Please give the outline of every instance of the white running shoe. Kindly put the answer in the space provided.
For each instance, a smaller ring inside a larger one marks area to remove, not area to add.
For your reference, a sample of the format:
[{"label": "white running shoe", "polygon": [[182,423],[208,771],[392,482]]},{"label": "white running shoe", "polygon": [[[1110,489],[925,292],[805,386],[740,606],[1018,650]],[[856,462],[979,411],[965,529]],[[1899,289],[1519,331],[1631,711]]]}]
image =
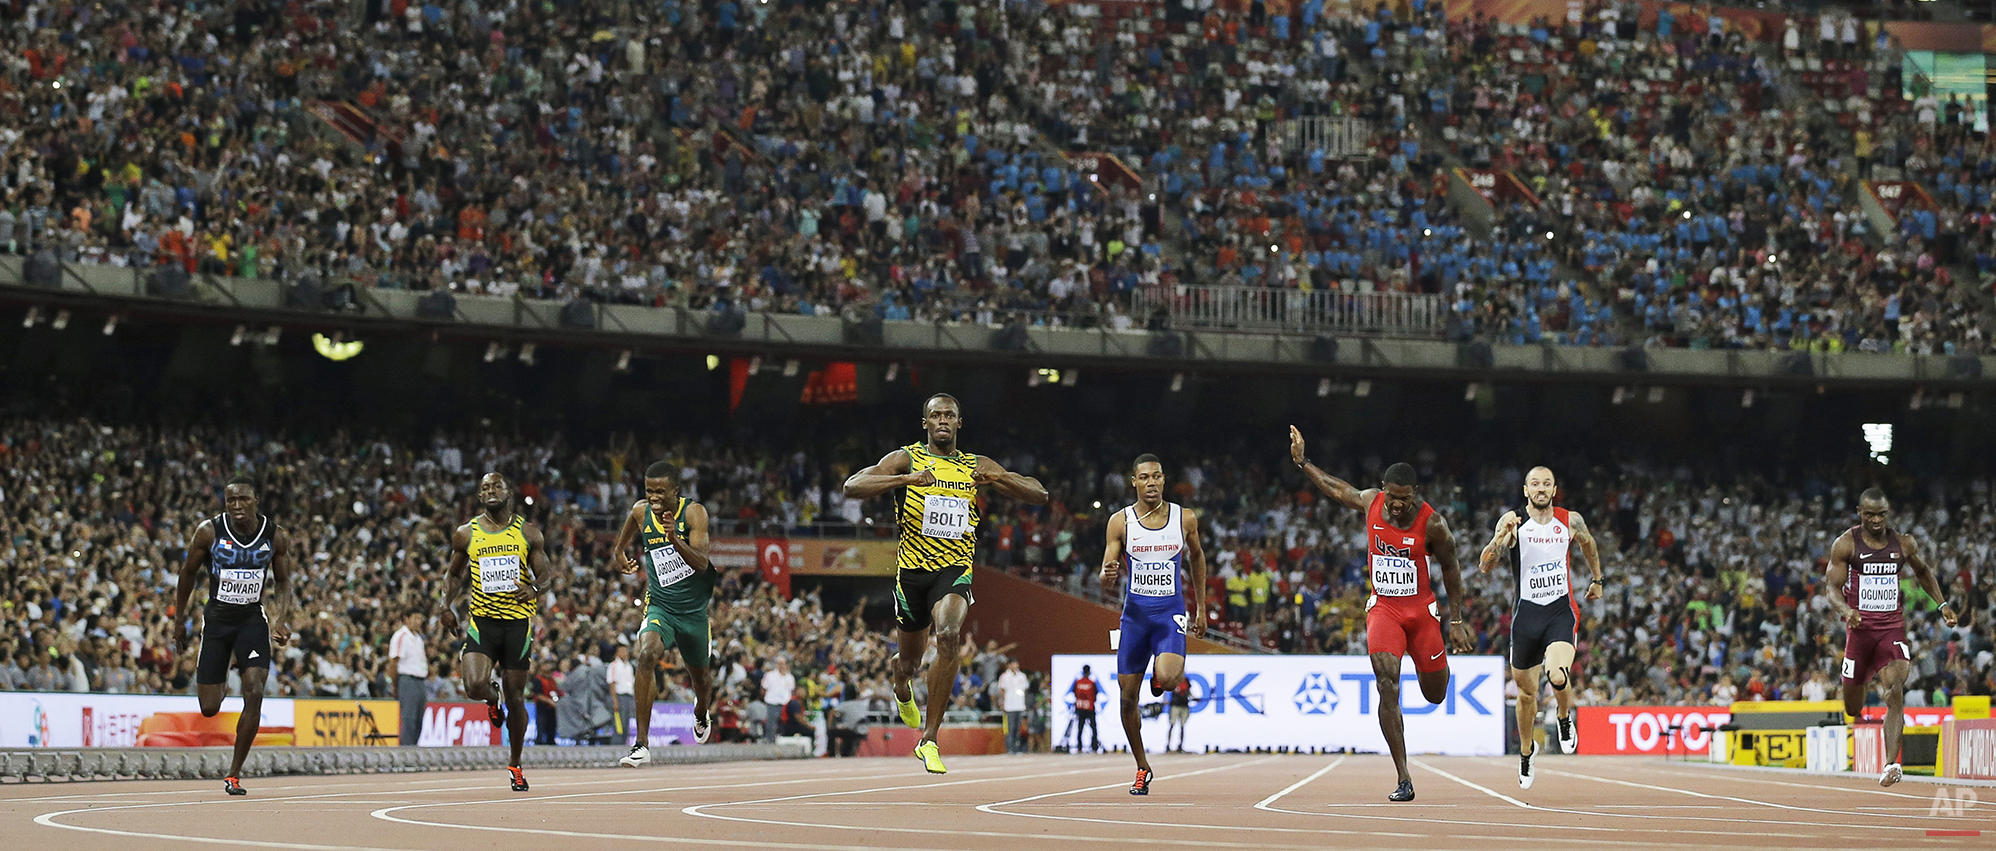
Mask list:
[{"label": "white running shoe", "polygon": [[1561,751],[1566,754],[1577,754],[1577,726],[1573,712],[1559,717],[1557,723],[1558,735]]},{"label": "white running shoe", "polygon": [[1521,754],[1519,772],[1518,776],[1521,789],[1530,789],[1534,782],[1533,762],[1535,754]]},{"label": "white running shoe", "polygon": [[1881,786],[1888,787],[1892,786],[1899,782],[1903,777],[1903,770],[1901,764],[1895,763],[1885,766],[1880,782]]},{"label": "white running shoe", "polygon": [[649,748],[645,745],[633,745],[629,754],[618,761],[621,766],[635,768],[648,764],[651,760]]},{"label": "white running shoe", "polygon": [[712,717],[712,711],[705,715],[696,715],[694,729],[696,741],[701,744],[705,744],[711,741],[713,729]]}]

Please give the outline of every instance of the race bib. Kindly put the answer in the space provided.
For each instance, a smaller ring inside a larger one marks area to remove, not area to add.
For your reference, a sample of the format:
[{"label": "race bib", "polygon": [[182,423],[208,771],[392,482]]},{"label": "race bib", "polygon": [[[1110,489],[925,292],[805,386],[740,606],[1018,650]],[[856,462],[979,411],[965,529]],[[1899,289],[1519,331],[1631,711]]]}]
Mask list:
[{"label": "race bib", "polygon": [[654,578],[660,588],[669,587],[693,575],[694,570],[677,551],[676,547],[668,544],[648,551]]},{"label": "race bib", "polygon": [[1177,595],[1177,562],[1153,562],[1131,561],[1130,594],[1153,597],[1168,597]]},{"label": "race bib", "polygon": [[520,557],[516,555],[482,557],[478,559],[480,591],[487,594],[515,593],[520,588],[521,570]]},{"label": "race bib", "polygon": [[227,604],[246,605],[259,603],[264,580],[264,570],[260,568],[251,569],[223,569],[218,572],[218,585],[216,601]]},{"label": "race bib", "polygon": [[1858,610],[1868,612],[1894,612],[1900,609],[1899,583],[1896,572],[1892,574],[1867,574],[1859,576],[1858,597]]},{"label": "race bib", "polygon": [[1371,555],[1371,569],[1374,594],[1384,597],[1410,597],[1418,594],[1417,573],[1418,567],[1413,558]]},{"label": "race bib", "polygon": [[922,534],[929,537],[957,540],[968,538],[970,534],[970,522],[971,502],[970,498],[939,495],[924,495]]},{"label": "race bib", "polygon": [[1536,604],[1544,604],[1553,602],[1569,594],[1568,571],[1565,561],[1527,565],[1524,570],[1524,585],[1522,598]]}]

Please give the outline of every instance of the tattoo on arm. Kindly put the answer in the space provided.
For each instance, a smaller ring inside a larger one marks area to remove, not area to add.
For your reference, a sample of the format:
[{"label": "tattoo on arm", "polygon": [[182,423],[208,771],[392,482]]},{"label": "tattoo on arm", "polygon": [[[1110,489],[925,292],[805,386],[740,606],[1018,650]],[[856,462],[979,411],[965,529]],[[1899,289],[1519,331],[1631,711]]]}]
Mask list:
[{"label": "tattoo on arm", "polygon": [[1363,510],[1367,507],[1362,492],[1350,484],[1327,473],[1313,463],[1305,463],[1302,468],[1306,475],[1319,490],[1337,502],[1354,510]]},{"label": "tattoo on arm", "polygon": [[1573,542],[1579,546],[1583,558],[1591,572],[1591,579],[1598,581],[1602,578],[1604,569],[1601,562],[1596,541],[1581,514],[1574,512],[1569,515],[1573,538]]}]

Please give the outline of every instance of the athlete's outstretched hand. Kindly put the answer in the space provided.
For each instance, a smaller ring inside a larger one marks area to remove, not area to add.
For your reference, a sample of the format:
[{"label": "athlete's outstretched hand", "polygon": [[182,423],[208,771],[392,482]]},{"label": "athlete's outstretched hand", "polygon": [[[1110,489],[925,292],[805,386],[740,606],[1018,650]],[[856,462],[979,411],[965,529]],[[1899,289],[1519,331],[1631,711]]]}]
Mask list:
[{"label": "athlete's outstretched hand", "polygon": [[1300,466],[1306,460],[1304,439],[1297,427],[1290,425],[1290,451],[1292,462]]},{"label": "athlete's outstretched hand", "polygon": [[458,618],[453,610],[448,607],[441,607],[436,615],[440,628],[445,634],[454,634],[458,628]]},{"label": "athlete's outstretched hand", "polygon": [[1449,634],[1451,647],[1450,652],[1458,654],[1467,654],[1473,652],[1475,648],[1475,639],[1466,623],[1456,622],[1450,627]]},{"label": "athlete's outstretched hand", "polygon": [[1508,548],[1516,543],[1516,532],[1521,522],[1520,516],[1514,511],[1509,511],[1500,519],[1497,529],[1497,535],[1500,545]]},{"label": "athlete's outstretched hand", "polygon": [[621,555],[622,561],[620,568],[620,572],[624,575],[630,575],[636,573],[640,568],[638,561],[627,553]]},{"label": "athlete's outstretched hand", "polygon": [[905,486],[923,487],[935,484],[936,480],[933,470],[925,469],[902,475],[902,479]]},{"label": "athlete's outstretched hand", "polygon": [[176,650],[184,653],[190,647],[191,637],[191,632],[188,619],[183,618],[177,622],[175,637],[175,646]]},{"label": "athlete's outstretched hand", "polygon": [[270,638],[273,646],[284,646],[290,641],[292,634],[288,624],[280,623],[271,624]]},{"label": "athlete's outstretched hand", "polygon": [[1186,632],[1189,637],[1196,638],[1203,637],[1207,629],[1207,616],[1203,607],[1193,611],[1189,620]]},{"label": "athlete's outstretched hand", "polygon": [[1848,608],[1844,614],[1843,619],[1848,629],[1855,629],[1859,627],[1862,619],[1860,611],[1855,608]]},{"label": "athlete's outstretched hand", "polygon": [[1585,599],[1592,601],[1601,599],[1603,586],[1600,581],[1591,581],[1585,594]]},{"label": "athlete's outstretched hand", "polygon": [[1120,559],[1110,559],[1104,561],[1101,567],[1099,575],[1100,583],[1106,588],[1111,586],[1120,580],[1122,564]]},{"label": "athlete's outstretched hand", "polygon": [[1947,626],[1951,628],[1958,625],[1959,619],[1957,615],[1950,604],[1943,604],[1940,610],[1943,619]]}]

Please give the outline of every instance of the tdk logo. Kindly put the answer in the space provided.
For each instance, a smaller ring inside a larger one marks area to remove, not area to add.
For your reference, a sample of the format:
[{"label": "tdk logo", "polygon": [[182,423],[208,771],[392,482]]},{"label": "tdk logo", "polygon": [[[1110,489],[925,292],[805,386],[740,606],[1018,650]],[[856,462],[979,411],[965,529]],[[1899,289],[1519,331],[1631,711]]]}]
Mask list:
[{"label": "tdk logo", "polygon": [[1329,677],[1322,673],[1313,672],[1305,676],[1296,691],[1293,698],[1295,706],[1300,714],[1325,715],[1335,711],[1339,702],[1339,698]]}]

